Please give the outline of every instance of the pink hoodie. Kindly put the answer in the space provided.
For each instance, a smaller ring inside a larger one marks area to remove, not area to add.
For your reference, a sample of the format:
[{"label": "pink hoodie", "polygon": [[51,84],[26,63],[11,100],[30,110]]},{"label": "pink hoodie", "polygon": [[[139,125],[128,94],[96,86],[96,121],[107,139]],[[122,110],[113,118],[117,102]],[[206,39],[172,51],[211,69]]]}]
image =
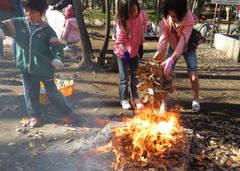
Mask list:
[{"label": "pink hoodie", "polygon": [[131,58],[137,56],[138,56],[138,50],[139,46],[143,39],[143,33],[146,29],[147,25],[147,15],[141,10],[140,14],[134,19],[131,19],[127,20],[127,25],[129,29],[129,35],[120,25],[120,23],[118,19],[115,20],[116,30],[116,38],[114,48],[114,53],[118,56],[123,57],[123,53],[119,47],[119,44],[124,44],[126,49],[130,54]]},{"label": "pink hoodie", "polygon": [[168,45],[168,43],[173,50],[174,48],[174,51],[175,55],[179,57],[182,53],[184,49],[185,42],[184,38],[182,34],[184,33],[187,42],[189,38],[194,25],[198,22],[198,20],[195,14],[194,14],[189,10],[188,10],[182,21],[179,24],[177,28],[178,37],[180,38],[178,42],[177,41],[176,35],[172,30],[171,32],[170,26],[173,22],[171,17],[169,15],[166,20],[164,18],[160,23],[160,30],[159,35],[160,35],[158,44],[157,51],[160,52],[164,49],[166,49]]},{"label": "pink hoodie", "polygon": [[77,18],[74,17],[67,19],[65,25],[64,30],[62,34],[62,36],[66,42],[71,43],[75,43],[79,41],[80,39],[80,34],[76,19]]}]

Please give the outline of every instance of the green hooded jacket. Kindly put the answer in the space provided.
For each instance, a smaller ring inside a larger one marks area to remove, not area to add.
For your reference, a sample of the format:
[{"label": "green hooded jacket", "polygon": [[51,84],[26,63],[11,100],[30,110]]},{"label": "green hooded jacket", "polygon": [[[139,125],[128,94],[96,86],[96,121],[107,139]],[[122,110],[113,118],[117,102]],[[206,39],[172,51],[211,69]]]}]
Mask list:
[{"label": "green hooded jacket", "polygon": [[31,33],[29,25],[29,21],[24,17],[18,17],[14,18],[0,22],[0,30],[6,35],[4,36],[9,36],[15,39],[16,43],[16,64],[17,68],[21,70],[22,73],[29,73],[35,75],[44,76],[48,76],[53,77],[55,69],[51,64],[54,59],[58,59],[63,62],[63,46],[57,37],[55,32],[48,24],[44,24],[39,28],[32,33]]}]

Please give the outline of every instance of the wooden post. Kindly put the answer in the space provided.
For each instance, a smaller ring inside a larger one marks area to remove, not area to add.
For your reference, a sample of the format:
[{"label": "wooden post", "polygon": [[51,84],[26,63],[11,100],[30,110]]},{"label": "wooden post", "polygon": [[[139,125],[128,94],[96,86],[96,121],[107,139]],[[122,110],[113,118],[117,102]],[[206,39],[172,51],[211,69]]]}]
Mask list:
[{"label": "wooden post", "polygon": [[229,14],[229,18],[228,23],[227,34],[229,34],[231,22],[232,22],[232,17],[233,5],[230,7]]},{"label": "wooden post", "polygon": [[214,16],[213,23],[211,36],[210,43],[210,47],[212,47],[213,39],[214,34],[214,30],[216,18],[217,10],[218,5],[216,2]]}]

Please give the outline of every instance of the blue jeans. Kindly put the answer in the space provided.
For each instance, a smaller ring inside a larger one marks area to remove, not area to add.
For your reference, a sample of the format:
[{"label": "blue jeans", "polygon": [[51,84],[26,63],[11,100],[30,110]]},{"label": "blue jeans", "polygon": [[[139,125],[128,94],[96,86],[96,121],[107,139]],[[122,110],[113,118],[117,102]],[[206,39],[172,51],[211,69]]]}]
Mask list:
[{"label": "blue jeans", "polygon": [[73,111],[72,110],[70,106],[60,91],[58,91],[53,78],[52,77],[40,76],[30,74],[26,73],[23,73],[22,76],[23,80],[24,94],[25,102],[28,114],[32,117],[39,118],[41,117],[40,106],[39,98],[40,90],[40,81],[42,81],[44,85],[48,98],[51,103],[57,109],[58,109],[61,114],[69,114]]},{"label": "blue jeans", "polygon": [[[191,72],[198,72],[198,66],[197,57],[196,50],[191,50],[193,51],[184,52],[183,55],[185,61],[187,66],[188,71]],[[167,58],[171,57],[172,53],[173,55],[174,50],[171,48],[168,49]],[[177,61],[176,61],[173,66],[173,70],[175,66],[177,62]]]},{"label": "blue jeans", "polygon": [[0,38],[0,58],[4,56],[3,47],[3,39]]},{"label": "blue jeans", "polygon": [[130,59],[128,64],[127,65],[121,57],[117,57],[117,60],[119,72],[119,96],[121,100],[127,100],[130,98],[129,85],[129,75],[130,77],[130,89],[133,99],[136,98],[138,98],[137,89],[138,80],[135,74],[135,73],[138,68],[138,57],[134,57]]}]

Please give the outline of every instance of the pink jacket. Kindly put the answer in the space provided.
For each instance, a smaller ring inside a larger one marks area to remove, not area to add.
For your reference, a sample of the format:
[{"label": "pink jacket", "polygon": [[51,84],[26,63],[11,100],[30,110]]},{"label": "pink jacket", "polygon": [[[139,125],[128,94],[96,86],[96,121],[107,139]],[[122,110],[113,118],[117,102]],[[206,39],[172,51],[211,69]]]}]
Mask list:
[{"label": "pink jacket", "polygon": [[164,49],[166,49],[168,45],[168,43],[173,50],[174,48],[174,51],[175,55],[179,57],[182,53],[184,49],[185,42],[183,34],[184,33],[187,42],[189,38],[194,25],[198,22],[198,20],[195,14],[194,14],[189,10],[188,10],[182,21],[179,24],[177,28],[178,37],[180,38],[178,42],[177,40],[178,40],[175,33],[170,29],[170,25],[173,24],[172,18],[169,16],[168,15],[167,19],[163,19],[160,23],[160,30],[159,35],[160,35],[158,44],[157,51],[160,52]]},{"label": "pink jacket", "polygon": [[138,56],[138,50],[140,43],[142,43],[143,38],[143,34],[146,29],[147,25],[147,15],[144,13],[146,12],[141,11],[139,15],[134,19],[131,19],[127,20],[127,24],[129,29],[129,34],[122,28],[121,27],[118,19],[115,20],[116,30],[116,36],[114,48],[114,53],[118,56],[123,57],[123,53],[119,47],[119,44],[124,44],[126,49],[130,54],[131,58],[137,56]]},{"label": "pink jacket", "polygon": [[65,25],[62,35],[62,36],[66,42],[71,43],[75,43],[79,41],[80,39],[80,34],[79,29],[77,23],[77,21],[75,17],[73,17],[68,19],[67,18]]}]

